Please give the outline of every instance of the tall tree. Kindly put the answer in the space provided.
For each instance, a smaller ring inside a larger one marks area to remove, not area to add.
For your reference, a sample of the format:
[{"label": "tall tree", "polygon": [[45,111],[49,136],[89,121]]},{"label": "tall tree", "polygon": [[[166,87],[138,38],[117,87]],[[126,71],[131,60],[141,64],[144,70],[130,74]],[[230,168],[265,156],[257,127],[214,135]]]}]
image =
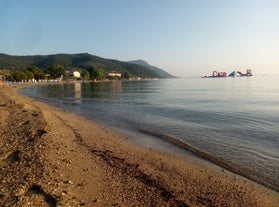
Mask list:
[{"label": "tall tree", "polygon": [[124,72],[122,75],[122,77],[126,79],[130,79],[131,78],[131,74],[128,72]]},{"label": "tall tree", "polygon": [[12,71],[13,79],[13,80],[17,82],[27,80],[27,75],[22,71],[14,71],[13,73]]},{"label": "tall tree", "polygon": [[38,80],[36,81],[41,80],[45,78],[45,74],[44,74],[43,70],[36,66],[31,66],[27,68],[27,71],[29,71],[33,73],[34,77],[34,79]]},{"label": "tall tree", "polygon": [[27,80],[33,80],[34,79],[34,75],[33,72],[27,70],[23,72],[26,74],[27,78]]},{"label": "tall tree", "polygon": [[90,74],[88,70],[83,70],[81,74],[81,76],[83,79],[84,80],[90,80],[91,79]]},{"label": "tall tree", "polygon": [[90,74],[92,80],[101,80],[105,79],[105,74],[104,70],[101,69],[96,66],[91,66],[87,69]]},{"label": "tall tree", "polygon": [[61,65],[54,65],[47,67],[47,70],[46,70],[49,75],[49,77],[53,79],[57,78],[61,78],[60,77],[65,75],[66,73],[66,72],[65,68]]}]

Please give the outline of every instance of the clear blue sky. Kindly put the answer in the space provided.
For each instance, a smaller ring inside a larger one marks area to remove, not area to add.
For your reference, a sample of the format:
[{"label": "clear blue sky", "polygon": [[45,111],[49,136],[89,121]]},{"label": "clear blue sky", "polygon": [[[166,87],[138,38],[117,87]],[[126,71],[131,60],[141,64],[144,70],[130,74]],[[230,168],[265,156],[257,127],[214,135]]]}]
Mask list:
[{"label": "clear blue sky", "polygon": [[279,73],[279,0],[0,0],[0,52],[15,55],[51,54],[56,53],[76,53],[87,52],[98,56],[126,61],[138,59],[143,59],[156,66],[160,67],[173,74],[181,76],[196,75],[209,75],[214,70],[226,71],[252,69],[255,74]]}]

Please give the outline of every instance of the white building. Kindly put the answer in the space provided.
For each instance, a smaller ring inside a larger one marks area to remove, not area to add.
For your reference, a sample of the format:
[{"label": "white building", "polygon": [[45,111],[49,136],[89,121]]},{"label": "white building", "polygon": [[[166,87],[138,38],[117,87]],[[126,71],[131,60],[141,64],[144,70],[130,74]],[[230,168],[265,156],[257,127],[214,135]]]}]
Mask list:
[{"label": "white building", "polygon": [[108,75],[110,77],[121,77],[122,75],[123,74],[119,73],[112,71],[114,72],[109,72]]},{"label": "white building", "polygon": [[75,72],[74,70],[73,75],[75,78],[80,78],[81,76],[80,72],[76,71]]}]

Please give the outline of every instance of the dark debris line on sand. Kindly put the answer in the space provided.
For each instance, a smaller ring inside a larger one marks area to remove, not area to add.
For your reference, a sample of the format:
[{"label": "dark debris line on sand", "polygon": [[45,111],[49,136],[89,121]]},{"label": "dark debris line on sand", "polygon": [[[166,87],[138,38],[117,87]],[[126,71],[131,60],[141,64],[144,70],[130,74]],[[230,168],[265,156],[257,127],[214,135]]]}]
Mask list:
[{"label": "dark debris line on sand", "polygon": [[125,176],[137,179],[138,180],[147,186],[157,189],[155,191],[160,194],[161,197],[172,206],[185,207],[189,207],[189,205],[185,204],[183,201],[176,199],[172,191],[169,190],[159,182],[152,178],[142,171],[139,167],[139,165],[135,164],[128,163],[125,159],[113,156],[112,152],[107,150],[105,151],[100,151],[92,150],[91,152],[96,155],[101,157],[106,163],[114,169],[121,173]]},{"label": "dark debris line on sand", "polygon": [[155,189],[155,193],[159,195],[166,203],[171,206],[182,207],[190,207],[185,202],[177,199],[176,198],[173,191],[170,190],[161,183],[145,173],[140,169],[138,164],[132,164],[128,162],[123,158],[118,157],[114,155],[112,151],[106,150],[101,151],[101,150],[92,149],[92,147],[85,144],[81,135],[73,127],[66,123],[58,115],[52,114],[54,115],[63,122],[63,124],[70,128],[73,132],[75,134],[76,142],[88,150],[94,155],[100,157],[106,164],[108,166],[116,173],[121,173],[123,176],[138,180],[146,186]]}]

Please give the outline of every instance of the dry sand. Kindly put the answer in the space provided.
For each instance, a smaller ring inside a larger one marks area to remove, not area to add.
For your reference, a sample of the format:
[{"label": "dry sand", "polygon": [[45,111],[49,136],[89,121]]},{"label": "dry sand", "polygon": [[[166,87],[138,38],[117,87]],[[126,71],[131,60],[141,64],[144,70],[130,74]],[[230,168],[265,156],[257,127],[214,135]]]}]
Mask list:
[{"label": "dry sand", "polygon": [[136,145],[128,136],[104,127],[77,115],[65,112],[57,108],[21,95],[17,93],[17,87],[0,87],[0,206],[150,206],[275,206],[279,206],[279,193],[217,167],[212,168],[190,156],[178,156],[156,151]]}]

